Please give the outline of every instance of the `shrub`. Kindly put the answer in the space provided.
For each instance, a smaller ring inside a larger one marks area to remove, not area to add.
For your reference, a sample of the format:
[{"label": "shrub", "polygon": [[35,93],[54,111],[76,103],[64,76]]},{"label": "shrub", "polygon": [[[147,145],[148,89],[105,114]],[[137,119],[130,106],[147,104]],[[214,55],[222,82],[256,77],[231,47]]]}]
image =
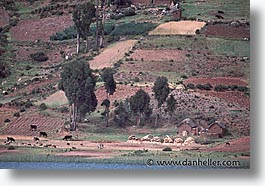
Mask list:
[{"label": "shrub", "polygon": [[33,54],[30,54],[30,57],[35,61],[41,62],[46,61],[48,60],[48,56],[43,52],[37,52]]},{"label": "shrub", "polygon": [[237,90],[241,92],[247,92],[248,90],[249,89],[245,86],[238,86]]},{"label": "shrub", "polygon": [[29,108],[34,105],[32,103],[29,99],[25,104],[25,108]]},{"label": "shrub", "polygon": [[11,120],[7,118],[7,119],[4,120],[5,123],[12,121]]},{"label": "shrub", "polygon": [[62,113],[68,113],[69,111],[68,107],[62,106],[64,107],[59,108],[59,111]]},{"label": "shrub", "polygon": [[18,112],[17,112],[12,115],[15,117],[20,117],[20,113]]},{"label": "shrub", "polygon": [[183,74],[185,75],[181,75],[181,78],[186,79],[188,78],[187,75]]},{"label": "shrub", "polygon": [[187,84],[187,88],[190,89],[191,89],[195,90],[196,88],[197,87],[193,84]]},{"label": "shrub", "polygon": [[124,14],[126,16],[132,16],[136,15],[135,10],[133,8],[129,7],[125,9]]},{"label": "shrub", "polygon": [[4,62],[1,60],[0,61],[0,78],[5,78],[11,74],[10,68],[9,68],[8,64]]},{"label": "shrub", "polygon": [[214,91],[220,92],[228,90],[228,87],[224,85],[217,85],[214,87]]},{"label": "shrub", "polygon": [[202,85],[201,84],[197,84],[196,87],[201,90],[211,90],[213,88],[211,84],[209,83]]},{"label": "shrub", "polygon": [[25,112],[26,110],[24,107],[20,109],[20,112]]},{"label": "shrub", "polygon": [[163,151],[172,151],[172,148],[168,147],[166,147],[161,150]]},{"label": "shrub", "polygon": [[6,149],[11,150],[15,150],[15,147],[14,146],[10,146]]},{"label": "shrub", "polygon": [[139,82],[141,80],[137,77],[135,77],[134,80],[134,82]]},{"label": "shrub", "polygon": [[43,111],[41,110],[46,110],[48,108],[46,104],[45,103],[41,103],[39,107],[39,110]]}]

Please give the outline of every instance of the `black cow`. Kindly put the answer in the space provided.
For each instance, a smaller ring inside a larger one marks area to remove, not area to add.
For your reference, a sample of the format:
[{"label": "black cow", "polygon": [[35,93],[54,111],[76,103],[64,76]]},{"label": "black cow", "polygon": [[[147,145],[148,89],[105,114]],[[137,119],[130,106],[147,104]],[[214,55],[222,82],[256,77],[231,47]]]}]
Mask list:
[{"label": "black cow", "polygon": [[218,10],[219,15],[220,14],[224,14],[224,11],[220,10]]},{"label": "black cow", "polygon": [[39,136],[42,137],[40,136],[47,137],[48,136],[46,132],[40,132]]},{"label": "black cow", "polygon": [[220,19],[224,19],[224,17],[220,15],[215,15],[216,18]]},{"label": "black cow", "polygon": [[36,131],[37,129],[37,125],[31,124],[30,127],[32,131]]},{"label": "black cow", "polygon": [[72,135],[67,135],[65,136],[64,136],[63,140],[72,140]]},{"label": "black cow", "polygon": [[34,142],[36,142],[40,140],[38,137],[34,136],[33,139]]},{"label": "black cow", "polygon": [[228,142],[226,142],[226,146],[230,146],[230,143]]},{"label": "black cow", "polygon": [[15,142],[15,139],[12,137],[7,137],[7,143]]}]

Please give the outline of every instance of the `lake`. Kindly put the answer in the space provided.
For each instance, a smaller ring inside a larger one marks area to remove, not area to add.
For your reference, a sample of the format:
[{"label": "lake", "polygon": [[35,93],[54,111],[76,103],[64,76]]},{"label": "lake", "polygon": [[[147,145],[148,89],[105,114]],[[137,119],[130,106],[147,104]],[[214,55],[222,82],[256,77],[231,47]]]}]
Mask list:
[{"label": "lake", "polygon": [[185,167],[166,167],[150,166],[138,164],[110,164],[104,163],[106,164],[100,163],[76,163],[56,162],[0,162],[0,169],[72,169],[70,170],[77,169],[75,170],[82,169],[88,169],[86,170],[93,169],[97,170],[100,169],[126,169],[130,170],[137,169],[182,169]]}]

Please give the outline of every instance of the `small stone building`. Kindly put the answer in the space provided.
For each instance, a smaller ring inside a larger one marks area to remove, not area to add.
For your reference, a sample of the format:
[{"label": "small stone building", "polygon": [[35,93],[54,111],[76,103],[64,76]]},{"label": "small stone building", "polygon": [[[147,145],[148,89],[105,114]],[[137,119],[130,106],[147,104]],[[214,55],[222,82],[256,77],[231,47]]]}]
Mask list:
[{"label": "small stone building", "polygon": [[208,130],[207,132],[209,136],[214,136],[223,137],[225,132],[225,130],[226,128],[224,123],[217,121],[215,121],[215,122],[209,125]]},{"label": "small stone building", "polygon": [[190,118],[187,118],[185,119],[179,123],[178,128],[178,134],[182,136],[186,136],[197,135],[198,133],[198,129],[197,124],[193,122]]}]

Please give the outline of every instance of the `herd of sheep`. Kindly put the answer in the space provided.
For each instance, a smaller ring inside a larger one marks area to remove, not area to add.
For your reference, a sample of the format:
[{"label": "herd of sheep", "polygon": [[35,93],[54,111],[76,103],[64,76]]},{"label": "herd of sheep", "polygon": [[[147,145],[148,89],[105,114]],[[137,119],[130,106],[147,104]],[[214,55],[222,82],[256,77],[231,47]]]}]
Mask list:
[{"label": "herd of sheep", "polygon": [[149,134],[141,138],[138,138],[134,135],[129,136],[127,142],[133,143],[137,143],[139,144],[143,143],[158,144],[170,144],[183,145],[183,146],[195,144],[195,139],[193,137],[189,137],[185,140],[179,137],[171,137],[167,135],[166,136],[165,138],[161,138],[157,136],[154,136]]}]

